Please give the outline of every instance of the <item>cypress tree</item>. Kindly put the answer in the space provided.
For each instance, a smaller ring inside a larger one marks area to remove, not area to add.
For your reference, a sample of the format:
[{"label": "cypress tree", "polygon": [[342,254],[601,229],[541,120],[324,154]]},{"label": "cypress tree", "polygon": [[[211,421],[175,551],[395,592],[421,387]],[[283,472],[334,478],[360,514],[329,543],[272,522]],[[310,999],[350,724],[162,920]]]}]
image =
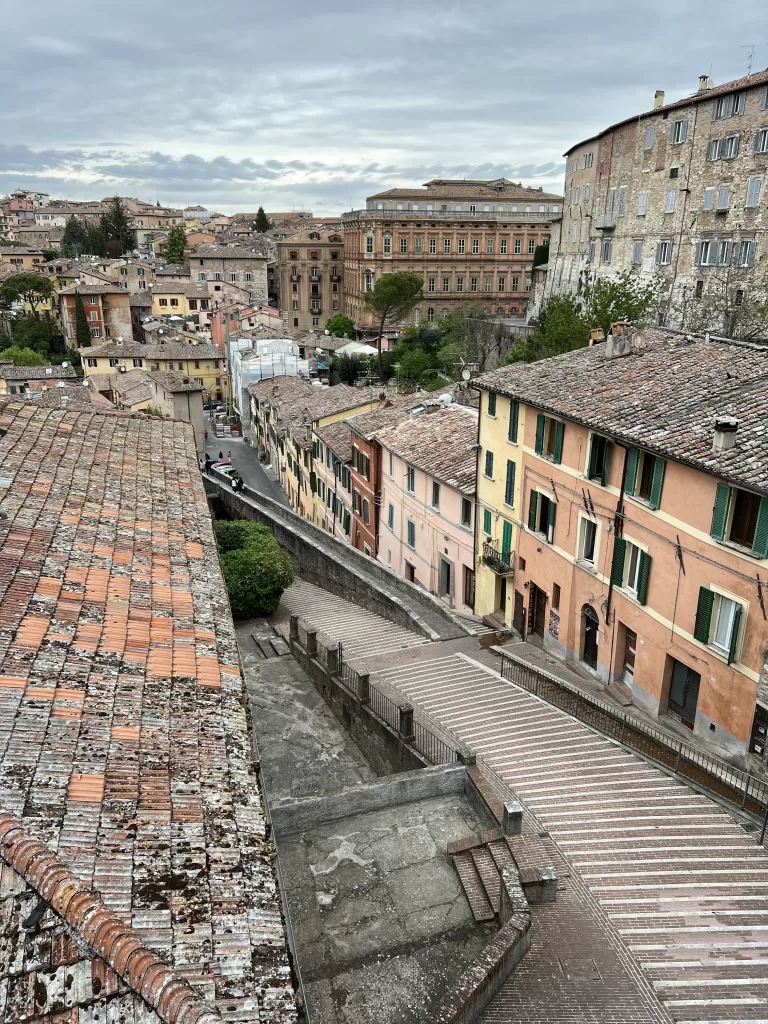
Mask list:
[{"label": "cypress tree", "polygon": [[83,303],[82,296],[78,293],[75,298],[76,320],[76,341],[78,347],[86,347],[91,345],[91,337],[90,330]]}]

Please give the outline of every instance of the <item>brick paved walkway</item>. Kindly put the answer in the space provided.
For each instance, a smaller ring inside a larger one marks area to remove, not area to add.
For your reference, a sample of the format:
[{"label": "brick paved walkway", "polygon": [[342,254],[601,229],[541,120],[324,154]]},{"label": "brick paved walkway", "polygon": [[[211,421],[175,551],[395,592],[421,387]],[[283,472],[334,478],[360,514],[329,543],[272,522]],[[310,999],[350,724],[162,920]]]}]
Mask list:
[{"label": "brick paved walkway", "polygon": [[[528,693],[502,680],[497,674],[465,655],[454,654],[382,669],[371,681],[381,678],[428,712],[449,732],[484,756],[549,831],[618,937],[625,953],[636,963],[673,1019],[688,1024],[768,1022],[768,856],[720,806]],[[532,1016],[512,981],[489,1010],[485,1020],[543,1019],[540,1010]],[[592,1020],[592,1015],[573,1007],[570,1014],[561,1009],[552,1019]],[[535,960],[526,958],[524,970],[535,970]],[[615,1008],[600,1020],[618,1020]],[[435,655],[446,645],[432,645]]]}]

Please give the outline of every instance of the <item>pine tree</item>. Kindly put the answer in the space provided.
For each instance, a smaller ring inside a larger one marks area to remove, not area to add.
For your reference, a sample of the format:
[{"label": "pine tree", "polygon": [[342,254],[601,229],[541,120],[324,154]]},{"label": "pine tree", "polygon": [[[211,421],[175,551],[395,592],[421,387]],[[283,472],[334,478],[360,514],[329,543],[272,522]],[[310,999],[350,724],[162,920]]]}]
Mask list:
[{"label": "pine tree", "polygon": [[135,248],[136,241],[134,232],[130,225],[129,218],[125,211],[119,196],[115,195],[111,201],[109,209],[102,219],[102,225],[106,238],[107,249],[115,251],[117,255],[121,255],[127,250]]},{"label": "pine tree", "polygon": [[270,230],[272,225],[264,210],[263,206],[259,206],[254,224],[256,231],[263,233]]},{"label": "pine tree", "polygon": [[76,324],[76,341],[78,347],[85,347],[90,346],[91,342],[90,330],[83,303],[82,296],[78,293],[75,298]]},{"label": "pine tree", "polygon": [[175,225],[170,231],[164,247],[164,254],[166,262],[170,264],[182,264],[184,261],[184,256],[187,243],[184,228],[180,225]]},{"label": "pine tree", "polygon": [[87,233],[86,229],[80,220],[75,217],[71,217],[67,223],[64,230],[61,246],[61,255],[69,257],[78,257],[86,251],[87,241]]}]

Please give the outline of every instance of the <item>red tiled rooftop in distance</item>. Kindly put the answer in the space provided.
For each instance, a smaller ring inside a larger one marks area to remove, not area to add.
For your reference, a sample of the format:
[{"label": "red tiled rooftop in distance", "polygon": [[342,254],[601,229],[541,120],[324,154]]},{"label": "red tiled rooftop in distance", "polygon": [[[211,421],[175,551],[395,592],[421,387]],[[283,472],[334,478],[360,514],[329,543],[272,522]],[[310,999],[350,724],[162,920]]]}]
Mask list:
[{"label": "red tiled rooftop in distance", "polygon": [[190,425],[83,408],[64,409],[0,403],[0,508],[9,518],[0,522],[0,811],[17,818],[32,839],[45,843],[77,881],[89,889],[157,956],[194,987],[200,999],[258,1016],[259,1023],[295,1021],[293,992],[264,812],[252,759],[236,642]]}]

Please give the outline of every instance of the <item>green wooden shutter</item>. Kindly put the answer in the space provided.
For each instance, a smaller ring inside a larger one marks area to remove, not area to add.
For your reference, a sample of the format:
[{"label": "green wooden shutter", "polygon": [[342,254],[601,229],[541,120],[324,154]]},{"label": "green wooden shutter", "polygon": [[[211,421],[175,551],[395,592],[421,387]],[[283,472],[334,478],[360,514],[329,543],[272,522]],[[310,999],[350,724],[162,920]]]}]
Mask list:
[{"label": "green wooden shutter", "polygon": [[518,437],[519,401],[512,399],[514,400],[510,400],[510,413],[508,437],[510,442],[517,443]]},{"label": "green wooden shutter", "polygon": [[718,484],[716,494],[715,503],[713,509],[711,525],[711,536],[719,540],[724,540],[725,530],[730,502],[731,488],[725,484]]},{"label": "green wooden shutter", "polygon": [[593,434],[590,439],[590,447],[588,463],[588,479],[593,479],[597,474],[596,460],[597,436]]},{"label": "green wooden shutter", "polygon": [[560,422],[556,422],[556,433],[553,457],[555,463],[559,464],[562,460],[562,456],[564,433],[564,423]]},{"label": "green wooden shutter", "polygon": [[704,587],[700,587],[697,605],[695,622],[693,634],[695,639],[702,643],[707,644],[709,640],[711,620],[715,593]]},{"label": "green wooden shutter", "polygon": [[489,392],[488,397],[488,405],[487,407],[488,415],[495,417],[496,413],[496,403],[497,397],[495,392]]},{"label": "green wooden shutter", "polygon": [[639,453],[638,448],[630,448],[627,453],[626,469],[625,490],[626,494],[631,495],[635,494],[636,479]]},{"label": "green wooden shutter", "polygon": [[485,534],[490,535],[492,531],[492,518],[491,511],[485,508],[483,515],[483,528]]},{"label": "green wooden shutter", "polygon": [[651,487],[650,500],[650,505],[652,509],[658,509],[660,506],[665,467],[665,461],[659,458],[655,458],[654,463]]},{"label": "green wooden shutter", "polygon": [[537,523],[536,524],[538,507],[538,492],[534,490],[531,490],[530,498],[528,522],[528,526],[531,531],[535,531]]},{"label": "green wooden shutter", "polygon": [[626,544],[625,539],[618,537],[614,537],[614,545],[610,581],[613,586],[619,587],[623,586],[624,564],[625,560]]},{"label": "green wooden shutter", "polygon": [[753,542],[752,553],[755,557],[764,558],[768,557],[768,498],[762,498],[760,503]]},{"label": "green wooden shutter", "polygon": [[551,543],[553,543],[555,522],[556,518],[556,504],[550,500],[548,507],[548,523],[547,540]]},{"label": "green wooden shutter", "polygon": [[647,593],[652,559],[645,551],[641,551],[638,577],[637,596],[638,602],[642,605],[647,604]]},{"label": "green wooden shutter", "polygon": [[736,652],[739,636],[740,622],[742,614],[742,607],[737,604],[735,610],[730,641],[728,657],[728,665],[731,665],[736,659]]},{"label": "green wooden shutter", "polygon": [[511,460],[507,460],[505,494],[505,503],[510,506],[514,506],[514,491],[516,466],[515,462]]},{"label": "green wooden shutter", "polygon": [[541,455],[543,451],[543,444],[545,424],[545,416],[542,414],[537,414],[537,421],[535,445],[535,452],[537,455]]},{"label": "green wooden shutter", "polygon": [[605,486],[607,478],[608,465],[611,446],[606,440],[603,450],[603,455],[602,462],[599,469],[601,485]]},{"label": "green wooden shutter", "polygon": [[492,451],[486,451],[485,460],[485,476],[490,478],[493,477],[493,472],[494,456]]},{"label": "green wooden shutter", "polygon": [[349,510],[344,510],[343,525],[344,532],[348,534],[350,531],[351,515]]},{"label": "green wooden shutter", "polygon": [[502,545],[502,560],[509,564],[512,544],[512,524],[505,520],[503,522]]}]

